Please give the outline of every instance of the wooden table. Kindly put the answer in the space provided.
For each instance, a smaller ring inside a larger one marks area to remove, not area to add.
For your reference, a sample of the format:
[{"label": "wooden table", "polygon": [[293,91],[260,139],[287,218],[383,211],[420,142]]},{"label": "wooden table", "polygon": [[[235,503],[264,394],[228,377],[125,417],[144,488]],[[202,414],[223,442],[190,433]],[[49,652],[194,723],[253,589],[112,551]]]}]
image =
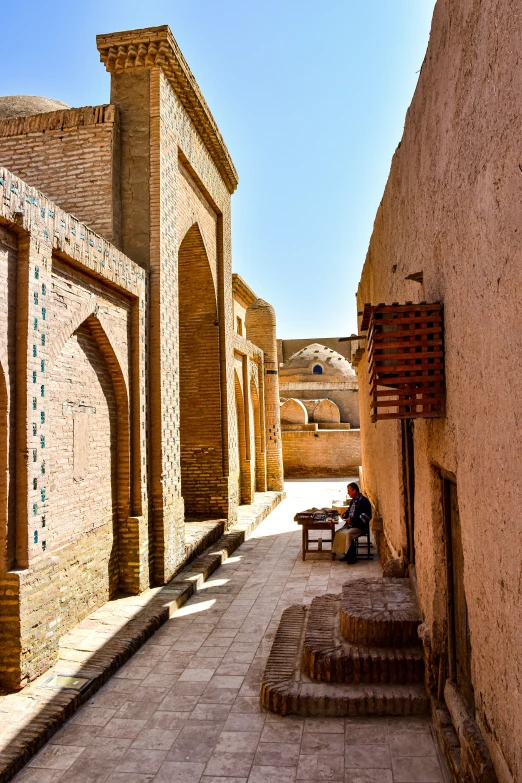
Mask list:
[{"label": "wooden table", "polygon": [[[298,524],[302,525],[302,559],[305,560],[307,552],[317,552],[318,550],[309,548],[309,530],[325,530],[330,531],[330,542],[333,548],[333,541],[335,534],[335,530],[338,520],[328,518],[324,521],[304,520],[298,520]],[[331,554],[333,560],[333,551]]]}]

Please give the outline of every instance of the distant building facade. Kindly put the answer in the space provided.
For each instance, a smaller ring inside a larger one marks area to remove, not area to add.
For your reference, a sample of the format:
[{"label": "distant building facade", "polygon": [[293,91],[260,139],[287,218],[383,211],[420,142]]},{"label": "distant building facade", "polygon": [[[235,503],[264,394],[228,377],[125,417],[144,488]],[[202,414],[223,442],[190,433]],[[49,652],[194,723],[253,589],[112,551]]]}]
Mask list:
[{"label": "distant building facade", "polygon": [[[345,476],[357,474],[360,463],[360,448],[358,386],[357,377],[348,359],[333,348],[316,341],[289,341],[279,340],[279,387],[281,398],[281,423],[283,434],[283,458],[286,477],[314,477]],[[329,338],[328,343],[345,347],[345,353],[350,351],[350,343],[339,343],[337,338]],[[296,350],[289,356],[287,343],[291,343]]]}]

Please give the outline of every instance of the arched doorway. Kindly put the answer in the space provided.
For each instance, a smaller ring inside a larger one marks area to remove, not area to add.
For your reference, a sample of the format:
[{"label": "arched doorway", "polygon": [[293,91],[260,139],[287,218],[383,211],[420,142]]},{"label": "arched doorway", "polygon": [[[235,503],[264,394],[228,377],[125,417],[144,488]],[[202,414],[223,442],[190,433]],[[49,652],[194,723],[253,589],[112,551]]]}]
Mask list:
[{"label": "arched doorway", "polygon": [[112,597],[125,582],[126,558],[122,563],[123,580],[120,576],[119,524],[128,517],[129,505],[129,435],[127,394],[124,378],[110,343],[97,317],[91,316],[76,329],[63,346],[52,368],[48,385],[49,403],[48,444],[42,441],[41,481],[49,489],[44,504],[46,520],[46,540],[48,553],[58,555],[61,631],[65,631]]},{"label": "arched doorway", "polygon": [[216,292],[206,251],[198,225],[194,224],[186,234],[179,249],[178,258],[179,344],[180,432],[181,490],[187,515],[221,516],[226,513],[228,501],[228,486],[223,474],[219,332]]}]

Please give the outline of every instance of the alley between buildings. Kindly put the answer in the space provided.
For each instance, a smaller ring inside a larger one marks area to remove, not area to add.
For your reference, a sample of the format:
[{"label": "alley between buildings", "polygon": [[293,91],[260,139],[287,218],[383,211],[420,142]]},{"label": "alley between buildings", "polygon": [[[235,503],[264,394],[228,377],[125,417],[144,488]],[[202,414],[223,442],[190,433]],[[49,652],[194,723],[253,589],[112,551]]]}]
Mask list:
[{"label": "alley between buildings", "polygon": [[345,494],[346,480],[313,480],[286,482],[287,497],[210,579],[56,735],[15,779],[17,783],[202,783],[291,783],[295,781],[332,781],[340,783],[442,783],[444,779],[428,717],[331,719],[280,717],[261,710],[259,694],[261,677],[282,611],[291,604],[306,603],[325,593],[339,593],[343,583],[352,578],[381,574],[379,561],[361,561],[352,567],[338,561],[301,559],[301,531],[293,521],[294,513],[312,505],[330,505]]}]

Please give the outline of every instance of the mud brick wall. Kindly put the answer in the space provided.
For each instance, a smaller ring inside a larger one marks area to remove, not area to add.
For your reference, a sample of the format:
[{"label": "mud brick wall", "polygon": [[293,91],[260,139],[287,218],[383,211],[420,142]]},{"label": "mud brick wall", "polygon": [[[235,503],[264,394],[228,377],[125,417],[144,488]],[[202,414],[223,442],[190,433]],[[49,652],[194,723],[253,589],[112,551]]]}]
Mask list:
[{"label": "mud brick wall", "polygon": [[114,106],[105,105],[51,112],[33,116],[0,120],[0,163],[29,184],[39,189],[66,211],[72,213],[98,233],[118,245],[120,237],[119,195],[119,158],[117,113]]},{"label": "mud brick wall", "polygon": [[[1,657],[0,680],[14,688],[44,672],[56,654],[59,637],[119,589],[138,592],[149,584],[146,465],[144,452],[146,393],[144,378],[145,326],[145,277],[143,271],[108,243],[6,170],[0,169],[0,218],[9,229],[0,228],[0,286],[5,304],[0,313],[0,360],[7,389],[11,389],[16,374],[16,406],[6,393],[0,396],[0,421],[7,422],[7,471],[0,473],[0,498],[5,499],[7,491],[14,496],[14,513],[0,516],[0,539],[3,544],[0,578]],[[15,406],[17,418],[7,415]]]},{"label": "mud brick wall", "polygon": [[[162,583],[173,575],[184,557],[184,509],[180,444],[180,427],[192,437],[189,424],[184,428],[181,413],[181,396],[184,392],[179,351],[190,348],[190,320],[195,317],[178,288],[181,283],[186,291],[198,287],[198,280],[178,277],[178,250],[190,257],[196,245],[187,234],[192,231],[199,234],[214,291],[217,325],[208,326],[208,340],[199,340],[197,359],[205,370],[204,352],[209,352],[208,387],[215,404],[205,411],[208,425],[199,444],[192,444],[209,469],[196,475],[194,457],[187,452],[187,511],[227,516],[230,523],[234,522],[239,495],[234,390],[233,386],[231,258],[230,247],[230,183],[226,185],[213,157],[200,136],[201,122],[196,124],[175,92],[165,72],[171,54],[161,60],[162,67],[153,65],[157,51],[149,42],[164,29],[150,31],[134,31],[97,38],[102,58],[111,74],[111,100],[118,105],[121,121],[122,175],[122,245],[127,252],[152,271],[150,294],[150,457],[154,542],[153,565],[156,582]],[[134,47],[149,46],[148,68],[135,68]],[[125,69],[110,57],[116,41],[121,55],[131,46]],[[194,398],[187,375],[187,399]],[[180,329],[183,318],[187,319],[184,339]],[[190,367],[182,356],[183,373]],[[194,479],[190,487],[190,470]]]},{"label": "mud brick wall", "polygon": [[280,492],[284,487],[283,463],[282,458],[279,389],[279,381],[277,365],[276,318],[275,311],[270,304],[261,299],[257,299],[247,309],[245,322],[248,340],[260,348],[263,353],[263,383],[266,443],[267,489]]},{"label": "mud brick wall", "polygon": [[181,490],[187,513],[221,517],[228,512],[227,485],[223,475],[223,465],[220,368],[219,363],[219,338],[217,320],[217,295],[203,239],[198,227],[195,223],[185,235],[178,254],[179,294],[180,426],[181,472]]},{"label": "mud brick wall", "polygon": [[15,516],[14,457],[15,408],[14,404],[15,384],[15,346],[16,336],[12,325],[15,319],[18,248],[18,239],[16,234],[0,226],[0,412],[0,456],[2,467],[2,476],[5,480],[0,481],[0,570],[8,570],[15,561],[15,537],[14,520]]},{"label": "mud brick wall", "polygon": [[345,477],[357,475],[361,460],[360,447],[360,430],[352,430],[284,431],[282,432],[283,452],[283,459],[285,478],[314,478]]},{"label": "mud brick wall", "polygon": [[[434,13],[429,44],[377,216],[358,291],[358,312],[366,303],[440,301],[444,304],[446,417],[413,422],[414,468],[415,566],[419,602],[431,648],[437,656],[447,654],[447,580],[443,530],[442,475],[456,481],[462,543],[463,577],[475,704],[474,713],[489,749],[500,781],[522,780],[520,630],[522,626],[520,510],[522,506],[522,442],[519,433],[522,406],[520,304],[522,281],[520,135],[522,112],[519,97],[522,91],[520,9],[490,0],[438,0]],[[368,366],[366,353],[359,366],[363,468],[365,489],[383,519],[384,531],[394,558],[406,550],[405,502],[400,422],[370,421]],[[422,271],[422,285],[406,278]],[[462,779],[473,779],[468,769],[462,769]]]},{"label": "mud brick wall", "polygon": [[[213,412],[216,422],[220,418],[221,442],[221,462],[214,461],[212,480],[212,505],[228,516],[229,523],[235,519],[238,500],[239,467],[236,458],[237,440],[233,377],[233,317],[231,255],[230,193],[216,164],[202,140],[200,133],[181,104],[163,70],[159,74],[159,86],[162,110],[162,159],[171,161],[172,169],[163,168],[163,211],[164,231],[169,225],[174,231],[179,249],[191,226],[196,223],[202,238],[215,287],[217,318],[217,346],[213,335],[207,346],[214,374],[219,367],[220,403],[215,405]],[[177,211],[168,210],[169,199],[175,199]],[[183,327],[181,309],[178,326]]]}]

